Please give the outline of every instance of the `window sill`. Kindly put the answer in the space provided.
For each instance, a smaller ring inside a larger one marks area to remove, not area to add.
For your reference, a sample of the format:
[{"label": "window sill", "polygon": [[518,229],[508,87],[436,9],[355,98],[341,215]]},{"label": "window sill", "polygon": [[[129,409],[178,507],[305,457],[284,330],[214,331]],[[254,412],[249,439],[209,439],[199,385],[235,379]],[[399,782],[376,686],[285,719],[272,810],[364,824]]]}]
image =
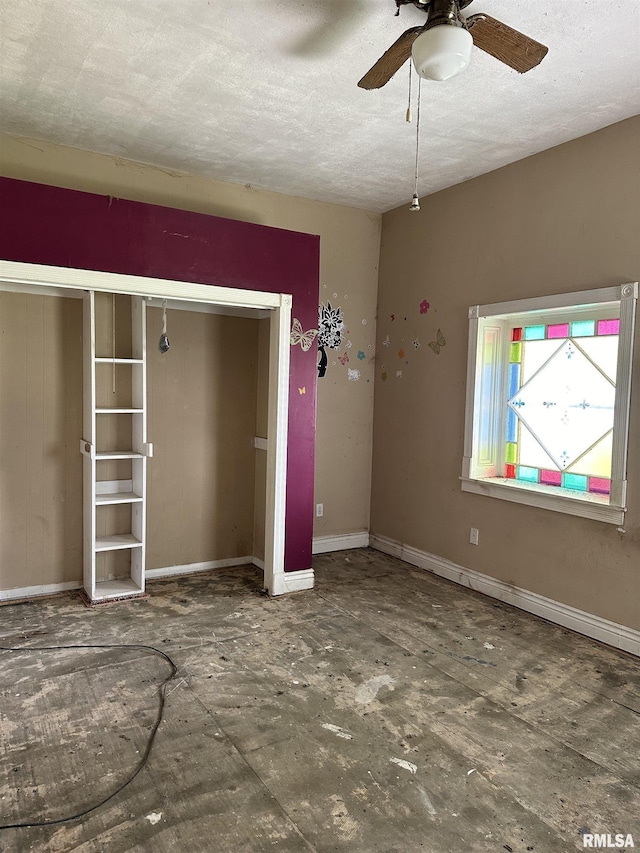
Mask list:
[{"label": "window sill", "polygon": [[569,490],[524,483],[520,481],[500,478],[482,479],[461,478],[462,491],[483,495],[600,521],[621,526],[624,520],[624,508],[610,504],[608,496],[585,493],[576,493]]}]

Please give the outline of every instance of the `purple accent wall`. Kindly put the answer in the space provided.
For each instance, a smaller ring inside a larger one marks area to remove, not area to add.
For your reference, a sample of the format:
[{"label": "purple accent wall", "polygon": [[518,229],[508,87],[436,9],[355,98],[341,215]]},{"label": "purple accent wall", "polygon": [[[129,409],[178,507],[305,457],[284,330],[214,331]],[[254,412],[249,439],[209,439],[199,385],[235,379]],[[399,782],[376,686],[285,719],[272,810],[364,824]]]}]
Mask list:
[{"label": "purple accent wall", "polygon": [[[177,280],[194,283],[293,294],[293,316],[299,319],[304,329],[317,328],[319,281],[319,237],[260,225],[0,177],[0,257],[7,260]],[[297,346],[291,348],[291,357],[285,557],[285,571],[310,568],[312,551],[316,378],[316,347],[305,353]],[[298,387],[306,387],[306,394],[299,394]]]}]

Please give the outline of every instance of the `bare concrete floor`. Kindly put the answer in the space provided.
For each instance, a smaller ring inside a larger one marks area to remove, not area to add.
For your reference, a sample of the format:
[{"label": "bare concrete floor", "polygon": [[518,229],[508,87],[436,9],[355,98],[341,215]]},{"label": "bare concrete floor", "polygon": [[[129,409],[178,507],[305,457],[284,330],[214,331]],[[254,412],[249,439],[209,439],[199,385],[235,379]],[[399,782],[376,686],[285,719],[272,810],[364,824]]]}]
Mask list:
[{"label": "bare concrete floor", "polygon": [[[639,661],[367,549],[316,557],[317,589],[271,601],[260,594],[261,574],[251,567],[152,583],[148,599],[87,610],[74,594],[0,608],[0,646],[143,643],[167,652],[180,669],[167,688],[165,715],[146,766],[122,792],[83,819],[51,826],[0,830],[1,851],[137,851],[170,852],[309,851],[468,853],[472,851],[534,851],[538,853],[583,850],[583,833],[631,833],[640,849],[640,668]],[[164,659],[136,648],[19,653],[0,651],[0,823],[38,822],[77,813],[110,795],[138,765],[156,715],[159,685],[171,672]]]}]

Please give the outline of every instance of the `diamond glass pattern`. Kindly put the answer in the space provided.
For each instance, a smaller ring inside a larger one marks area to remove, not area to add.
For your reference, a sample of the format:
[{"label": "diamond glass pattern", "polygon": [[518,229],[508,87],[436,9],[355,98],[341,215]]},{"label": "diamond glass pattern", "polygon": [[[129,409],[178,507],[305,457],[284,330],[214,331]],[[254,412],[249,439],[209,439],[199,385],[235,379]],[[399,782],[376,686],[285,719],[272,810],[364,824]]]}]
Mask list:
[{"label": "diamond glass pattern", "polygon": [[[551,357],[540,368],[508,401],[509,410],[515,413],[522,426],[528,429],[559,469],[564,470],[613,428],[615,386],[585,354],[575,342],[569,339],[565,341]],[[526,465],[528,461],[521,456],[520,463]]]}]

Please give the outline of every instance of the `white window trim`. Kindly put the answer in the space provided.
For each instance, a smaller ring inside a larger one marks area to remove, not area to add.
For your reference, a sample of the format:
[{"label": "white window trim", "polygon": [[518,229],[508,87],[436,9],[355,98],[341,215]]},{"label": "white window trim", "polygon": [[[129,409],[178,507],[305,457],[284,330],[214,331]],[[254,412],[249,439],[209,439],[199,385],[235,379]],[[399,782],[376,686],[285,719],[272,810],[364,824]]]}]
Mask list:
[{"label": "white window trim", "polygon": [[[627,484],[627,452],[629,428],[632,362],[638,282],[613,287],[485,305],[469,307],[469,340],[465,418],[464,452],[461,485],[463,491],[479,494],[619,525],[623,525],[626,508]],[[582,306],[591,314],[613,304],[620,310],[620,326],[614,416],[611,490],[609,499],[557,488],[523,483],[498,477],[490,479],[492,470],[502,469],[504,458],[505,387],[509,340],[507,332],[519,315],[526,315],[526,324],[536,321],[534,312],[544,318],[560,319],[562,314],[568,311],[575,317],[577,307]],[[481,377],[478,355],[482,341],[481,334],[488,344],[499,349],[500,356],[492,360],[490,374],[485,378],[489,385],[485,390],[493,402],[492,409],[496,416],[489,429],[490,451],[486,459],[477,458],[478,436],[480,425],[480,404],[478,398],[485,377]]]}]

